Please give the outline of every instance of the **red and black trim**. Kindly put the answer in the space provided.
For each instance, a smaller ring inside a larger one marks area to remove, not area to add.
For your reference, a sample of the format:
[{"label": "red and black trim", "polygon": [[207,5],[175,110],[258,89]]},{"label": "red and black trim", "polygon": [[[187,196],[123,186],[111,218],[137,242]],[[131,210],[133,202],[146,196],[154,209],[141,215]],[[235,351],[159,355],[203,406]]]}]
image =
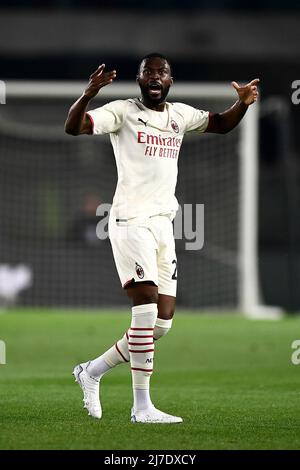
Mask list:
[{"label": "red and black trim", "polygon": [[145,343],[136,343],[128,342],[128,345],[140,346],[144,345],[142,346],[147,345],[153,345],[154,343],[155,342]]},{"label": "red and black trim", "polygon": [[153,335],[129,335],[130,338],[153,338]]},{"label": "red and black trim", "polygon": [[144,353],[153,352],[154,350],[155,349],[151,349],[149,350],[127,350],[131,353]]},{"label": "red and black trim", "polygon": [[87,112],[85,115],[89,118],[92,126],[92,132],[94,135],[94,128],[95,126],[94,121],[91,115]]},{"label": "red and black trim", "polygon": [[210,132],[213,130],[211,129],[214,124],[213,123],[214,119],[213,118],[215,115],[215,113],[211,112],[209,112],[208,119],[208,123],[206,128],[204,132]]},{"label": "red and black trim", "polygon": [[147,369],[139,368],[135,368],[131,367],[131,370],[139,371],[148,372],[153,372],[153,369]]},{"label": "red and black trim", "polygon": [[150,330],[152,331],[155,329],[153,328],[135,328],[131,327],[130,330],[139,331],[146,331]]},{"label": "red and black trim", "polygon": [[143,284],[152,285],[157,287],[157,284],[153,281],[149,280],[141,281],[137,281],[133,278],[125,282],[122,286],[123,289],[125,289],[133,284]]},{"label": "red and black trim", "polygon": [[133,278],[125,282],[124,286],[123,284],[123,289],[125,289],[131,285],[131,284],[135,282],[135,279]]},{"label": "red and black trim", "polygon": [[118,347],[117,342],[115,345],[117,351],[125,362],[131,362],[127,360],[121,352],[119,348]]}]

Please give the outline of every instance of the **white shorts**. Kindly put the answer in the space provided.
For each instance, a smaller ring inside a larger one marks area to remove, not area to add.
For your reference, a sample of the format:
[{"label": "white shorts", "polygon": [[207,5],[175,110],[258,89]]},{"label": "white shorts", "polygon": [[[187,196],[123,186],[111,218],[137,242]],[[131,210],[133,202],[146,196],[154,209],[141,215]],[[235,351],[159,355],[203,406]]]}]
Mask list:
[{"label": "white shorts", "polygon": [[111,211],[109,222],[109,236],[116,266],[123,289],[134,282],[151,281],[158,286],[158,293],[176,297],[177,279],[177,262],[175,250],[175,244],[172,221],[176,213],[157,215],[145,218],[139,217],[127,220],[117,219]]}]

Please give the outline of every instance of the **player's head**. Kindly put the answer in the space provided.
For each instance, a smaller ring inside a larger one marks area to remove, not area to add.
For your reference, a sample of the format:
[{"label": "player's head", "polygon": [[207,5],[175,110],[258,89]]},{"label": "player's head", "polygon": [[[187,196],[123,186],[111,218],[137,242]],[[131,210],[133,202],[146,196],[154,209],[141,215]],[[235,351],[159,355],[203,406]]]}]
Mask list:
[{"label": "player's head", "polygon": [[165,99],[173,82],[173,79],[171,75],[171,67],[169,62],[166,57],[159,53],[152,53],[143,57],[140,63],[137,76],[137,81],[139,84],[143,98],[157,104],[162,103]]}]

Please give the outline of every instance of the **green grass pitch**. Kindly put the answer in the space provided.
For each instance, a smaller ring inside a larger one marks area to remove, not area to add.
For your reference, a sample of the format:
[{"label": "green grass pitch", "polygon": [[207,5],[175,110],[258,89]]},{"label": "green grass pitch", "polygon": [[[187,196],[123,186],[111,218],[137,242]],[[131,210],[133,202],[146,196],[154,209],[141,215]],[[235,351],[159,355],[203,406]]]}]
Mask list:
[{"label": "green grass pitch", "polygon": [[71,374],[74,364],[96,357],[112,344],[123,334],[130,320],[130,314],[109,310],[96,312],[47,310],[35,311],[15,309],[0,315],[0,339],[6,342],[7,365],[0,365],[0,449],[97,449],[116,450],[139,449],[300,449],[300,366],[291,364],[292,341],[300,338],[300,318],[288,318],[278,321],[251,321],[236,315],[199,315],[181,311],[177,313],[173,328],[169,335],[156,343],[155,373],[152,378],[152,400],[160,409],[183,417],[184,423],[177,425],[143,425],[130,423],[131,393],[131,380],[128,365],[120,365],[103,378],[101,392],[103,407],[103,417],[101,421],[91,419],[82,407],[82,393]]}]

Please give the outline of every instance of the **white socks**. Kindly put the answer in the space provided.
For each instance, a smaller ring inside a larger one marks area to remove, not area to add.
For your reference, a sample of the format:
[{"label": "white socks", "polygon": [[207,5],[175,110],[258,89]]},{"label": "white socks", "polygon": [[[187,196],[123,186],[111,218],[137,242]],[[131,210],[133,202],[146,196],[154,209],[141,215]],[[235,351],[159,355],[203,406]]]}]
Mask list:
[{"label": "white socks", "polygon": [[157,316],[157,303],[141,305],[132,308],[132,317],[131,326],[128,332],[128,348],[130,360],[132,376],[133,394],[134,401],[133,406],[135,411],[147,409],[152,406],[149,390],[150,386],[150,380],[153,370],[154,346],[153,331]]},{"label": "white socks", "polygon": [[115,350],[114,346],[107,351],[99,357],[89,362],[88,365],[86,369],[91,376],[96,379],[101,379],[103,375],[116,365],[111,362],[110,359],[106,358],[106,355],[111,356],[112,356],[115,351]]},{"label": "white socks", "polygon": [[[103,354],[89,363],[88,370],[91,375],[96,378],[100,378],[109,370],[119,364],[126,362],[130,362],[130,359],[128,349],[128,331],[126,331],[123,337],[113,346],[109,349]],[[158,318],[157,317],[153,332],[154,340],[157,340],[168,333],[171,328],[173,320],[166,320]]]},{"label": "white socks", "polygon": [[133,387],[135,389],[149,389],[149,384],[153,369],[154,346],[153,331],[157,316],[157,304],[154,303],[132,307],[132,317],[131,326],[128,332],[128,348],[131,366]]},{"label": "white socks", "polygon": [[154,346],[154,341],[166,335],[172,326],[172,320],[166,320],[157,318],[157,303],[151,303],[132,307],[132,316],[131,327],[117,343],[99,357],[89,363],[88,368],[89,374],[95,378],[100,378],[107,372],[117,365],[124,362],[130,362],[131,366],[134,402],[133,407],[135,412],[153,407],[150,397],[149,389],[150,385],[150,380],[153,370]]},{"label": "white socks", "polygon": [[133,389],[133,403],[134,403],[133,407],[135,412],[138,411],[145,410],[150,408],[154,406],[153,405],[150,396],[149,389]]},{"label": "white socks", "polygon": [[[128,331],[126,331],[123,337],[115,344],[115,348],[118,354],[114,354],[111,350],[111,353],[105,356],[107,363],[113,367],[118,364],[124,362],[129,362],[130,358],[129,359],[128,344]],[[154,340],[157,340],[164,336],[168,333],[171,328],[173,319],[167,320],[157,318],[154,328],[153,333]]]},{"label": "white socks", "polygon": [[153,333],[154,339],[155,340],[157,340],[164,336],[168,333],[171,328],[173,319],[168,320],[157,318],[156,321],[154,329],[154,335]]}]

